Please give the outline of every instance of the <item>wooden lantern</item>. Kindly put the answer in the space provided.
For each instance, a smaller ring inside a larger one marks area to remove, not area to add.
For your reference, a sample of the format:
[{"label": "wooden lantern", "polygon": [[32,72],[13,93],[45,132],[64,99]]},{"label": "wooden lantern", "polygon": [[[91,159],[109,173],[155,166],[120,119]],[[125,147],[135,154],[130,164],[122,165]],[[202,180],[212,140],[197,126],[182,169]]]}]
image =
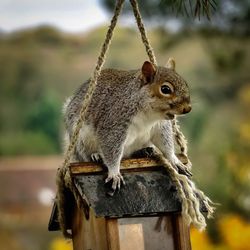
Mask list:
[{"label": "wooden lantern", "polygon": [[[191,250],[189,227],[184,224],[181,214],[181,204],[178,198],[176,189],[166,171],[157,164],[153,159],[145,158],[140,159],[133,159],[123,160],[121,164],[121,169],[126,185],[122,187],[120,191],[111,196],[107,195],[110,190],[110,185],[104,185],[104,178],[105,174],[102,167],[93,163],[74,163],[70,165],[70,170],[73,182],[82,199],[82,209],[78,208],[70,191],[65,192],[67,220],[67,226],[72,232],[73,250],[162,250],[166,249],[185,250]],[[57,210],[56,205],[54,205],[49,224],[49,231],[60,230],[57,218]]]}]

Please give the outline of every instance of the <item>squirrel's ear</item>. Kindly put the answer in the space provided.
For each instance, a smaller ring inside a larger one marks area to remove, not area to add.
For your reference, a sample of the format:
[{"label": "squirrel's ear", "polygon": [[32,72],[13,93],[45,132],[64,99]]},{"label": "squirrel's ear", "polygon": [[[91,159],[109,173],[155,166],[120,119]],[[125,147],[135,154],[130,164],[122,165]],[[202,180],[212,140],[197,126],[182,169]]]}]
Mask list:
[{"label": "squirrel's ear", "polygon": [[167,64],[166,63],[166,68],[168,68],[174,70],[175,70],[175,60],[173,58],[169,58]]},{"label": "squirrel's ear", "polygon": [[146,83],[151,83],[153,81],[156,71],[155,67],[154,66],[151,62],[147,61],[145,61],[143,65],[141,70],[142,72],[143,77]]}]

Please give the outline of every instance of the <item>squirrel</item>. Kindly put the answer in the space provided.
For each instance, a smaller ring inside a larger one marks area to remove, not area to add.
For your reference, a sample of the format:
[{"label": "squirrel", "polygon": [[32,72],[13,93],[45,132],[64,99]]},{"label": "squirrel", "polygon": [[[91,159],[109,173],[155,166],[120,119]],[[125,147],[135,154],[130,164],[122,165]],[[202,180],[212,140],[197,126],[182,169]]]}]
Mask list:
[{"label": "squirrel", "polygon": [[[153,147],[162,152],[162,153],[176,169],[188,169],[175,155],[174,138],[171,120],[177,115],[185,114],[191,111],[190,96],[189,88],[186,82],[175,70],[175,63],[174,59],[170,58],[165,67],[155,66],[151,63],[145,60],[140,70],[128,70],[104,69],[98,78],[97,85],[87,110],[84,122],[79,134],[79,137],[72,160],[79,161],[97,161],[101,160],[108,169],[108,175],[104,182],[111,182],[113,192],[125,183],[120,172],[120,162],[122,158],[130,157],[134,152],[146,147]],[[66,147],[69,143],[72,135],[80,112],[82,101],[87,91],[90,80],[82,84],[72,97],[68,98],[64,105],[64,117],[66,128],[65,141]]]}]

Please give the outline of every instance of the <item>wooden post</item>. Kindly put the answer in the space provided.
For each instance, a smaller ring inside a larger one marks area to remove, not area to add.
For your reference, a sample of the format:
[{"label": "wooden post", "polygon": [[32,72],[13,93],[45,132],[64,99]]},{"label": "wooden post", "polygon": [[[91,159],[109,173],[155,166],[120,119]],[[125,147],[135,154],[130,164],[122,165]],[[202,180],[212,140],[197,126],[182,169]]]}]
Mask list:
[{"label": "wooden post", "polygon": [[120,246],[119,235],[118,223],[117,219],[113,219],[109,218],[111,219],[106,219],[106,225],[107,237],[108,249],[111,250],[120,250]]},{"label": "wooden post", "polygon": [[174,240],[175,250],[191,250],[190,231],[188,226],[184,223],[182,215],[178,213],[179,214],[172,214],[172,218],[173,234]]},{"label": "wooden post", "polygon": [[[106,230],[106,219],[104,218],[96,218],[91,208],[89,216],[90,215],[88,220],[86,219],[82,210],[78,208],[76,208],[74,213],[72,226],[72,230],[73,238],[72,237],[73,245],[73,249],[76,250],[84,250],[88,249],[97,250],[109,250],[107,240],[108,236]],[[112,249],[117,249],[115,248],[109,248]],[[112,229],[109,230],[112,231]]]},{"label": "wooden post", "polygon": [[77,205],[74,206],[74,211],[72,221],[72,235],[73,249],[76,250],[83,250],[83,249],[84,243],[83,245],[84,240],[83,223],[83,211],[81,211],[78,207],[77,209]]}]

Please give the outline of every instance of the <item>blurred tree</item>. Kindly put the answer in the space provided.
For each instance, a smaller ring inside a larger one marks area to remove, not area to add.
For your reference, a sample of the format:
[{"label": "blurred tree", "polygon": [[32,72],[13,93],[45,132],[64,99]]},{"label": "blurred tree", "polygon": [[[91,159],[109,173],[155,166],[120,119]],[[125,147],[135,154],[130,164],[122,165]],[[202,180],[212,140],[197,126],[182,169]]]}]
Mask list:
[{"label": "blurred tree", "polygon": [[235,214],[227,214],[218,219],[218,234],[221,239],[220,243],[216,244],[210,241],[206,232],[206,231],[201,232],[196,229],[191,228],[191,235],[192,249],[195,250],[201,250],[199,249],[206,250],[246,250],[250,249],[250,243],[249,239],[250,235],[250,225],[244,221],[241,217]]},{"label": "blurred tree", "polygon": [[[146,20],[158,25],[163,26],[170,20],[174,20],[180,24],[180,26],[184,28],[191,27],[207,28],[208,26],[232,32],[239,34],[250,34],[250,0],[244,0],[240,1],[234,0],[225,0],[221,1],[211,0],[207,0],[203,1],[199,0],[157,0],[153,1],[149,0],[138,0],[138,1],[142,14]],[[101,0],[101,2],[108,11],[113,11],[115,0]],[[126,1],[124,9],[125,14],[131,13],[130,7],[128,2]],[[199,19],[203,16],[206,16],[199,22],[193,21],[191,17],[198,17]],[[209,21],[211,17],[212,22]]]},{"label": "blurred tree", "polygon": [[60,107],[61,105],[56,96],[51,93],[47,93],[42,95],[41,96],[36,102],[35,102],[27,115],[26,122],[26,129],[37,133],[42,133],[47,137],[51,139],[51,141],[54,145],[58,152],[59,152],[60,146],[60,131],[59,127],[60,123]]},{"label": "blurred tree", "polygon": [[[214,0],[160,0],[152,1],[148,0],[142,1],[144,0],[137,0],[140,7],[142,13],[146,18],[155,19],[155,18],[159,19],[166,19],[176,16],[177,14],[181,14],[180,17],[183,18],[191,16],[196,16],[200,18],[203,15],[209,19],[211,14],[211,9],[215,10],[217,2]],[[103,3],[106,8],[111,11],[114,7],[116,1],[110,0],[103,0]],[[124,8],[126,14],[129,10],[130,3],[126,2]]]}]

